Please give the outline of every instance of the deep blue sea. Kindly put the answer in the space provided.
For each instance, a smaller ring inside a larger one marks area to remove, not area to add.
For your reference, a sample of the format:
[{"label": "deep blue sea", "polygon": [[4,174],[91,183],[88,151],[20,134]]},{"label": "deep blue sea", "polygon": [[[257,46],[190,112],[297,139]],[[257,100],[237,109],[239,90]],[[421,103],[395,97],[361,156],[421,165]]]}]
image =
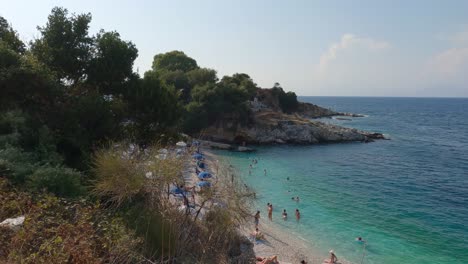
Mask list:
[{"label": "deep blue sea", "polygon": [[[345,126],[383,133],[392,139],[367,144],[360,143],[329,144],[305,146],[279,146],[259,147],[255,154],[224,152],[217,152],[236,167],[244,180],[257,192],[256,206],[266,217],[266,202],[272,202],[275,209],[273,217],[274,224],[295,236],[305,240],[325,256],[329,249],[334,249],[337,255],[355,263],[395,264],[442,263],[468,263],[468,99],[336,97],[300,97],[301,101],[309,102],[339,111],[364,114],[366,117],[343,121],[332,119],[321,120]],[[248,176],[249,165],[254,157],[260,161]],[[282,221],[280,215],[283,208],[291,215],[289,221]],[[297,207],[303,216],[298,224],[294,218],[294,211]],[[362,244],[354,241],[359,235],[368,243],[364,252]],[[300,196],[300,202],[291,201],[292,196]],[[262,172],[267,168],[267,176]]]}]

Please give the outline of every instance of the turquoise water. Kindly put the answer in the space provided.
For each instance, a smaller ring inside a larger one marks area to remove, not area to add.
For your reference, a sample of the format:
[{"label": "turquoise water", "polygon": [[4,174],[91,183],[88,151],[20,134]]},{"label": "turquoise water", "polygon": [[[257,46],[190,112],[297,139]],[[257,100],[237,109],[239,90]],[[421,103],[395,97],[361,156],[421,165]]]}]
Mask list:
[{"label": "turquoise water", "polygon": [[[274,204],[273,222],[286,231],[305,240],[325,255],[329,249],[334,249],[337,255],[355,263],[360,263],[364,252],[364,263],[468,263],[468,99],[311,97],[304,97],[300,100],[311,102],[340,111],[359,113],[369,116],[346,121],[328,119],[323,121],[380,132],[389,136],[392,140],[367,143],[328,144],[309,146],[281,146],[259,147],[256,154],[225,152],[216,152],[226,158],[238,169],[242,178],[257,191],[257,206],[263,215],[262,221],[266,221],[266,202]],[[253,156],[259,160],[251,175],[247,174]],[[362,236],[368,243],[366,250],[353,239]],[[296,222],[293,211],[297,208],[301,211],[301,220]],[[288,221],[281,220],[281,212],[285,208],[289,215]],[[300,202],[291,201],[292,196],[300,196]],[[262,172],[267,168],[267,176]]]}]

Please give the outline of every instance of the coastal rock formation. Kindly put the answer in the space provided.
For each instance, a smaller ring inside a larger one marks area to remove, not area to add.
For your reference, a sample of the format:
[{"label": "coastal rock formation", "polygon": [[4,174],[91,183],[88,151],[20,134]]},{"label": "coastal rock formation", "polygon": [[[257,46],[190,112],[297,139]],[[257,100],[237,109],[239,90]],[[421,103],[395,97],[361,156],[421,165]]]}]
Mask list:
[{"label": "coastal rock formation", "polygon": [[343,114],[315,105],[310,103],[300,102],[297,109],[297,113],[305,117],[310,118],[330,117],[332,116],[341,115]]},{"label": "coastal rock formation", "polygon": [[[280,98],[291,97],[280,88],[274,88],[270,89],[258,89],[255,96],[252,101],[249,101],[250,112],[248,120],[241,120],[226,116],[223,120],[219,120],[213,125],[203,130],[201,137],[211,141],[233,144],[241,144],[245,143],[256,144],[310,144],[340,142],[350,142],[355,141],[370,142],[376,139],[384,139],[383,135],[379,133],[372,133],[325,123],[313,119],[336,116],[342,116],[341,119],[348,120],[352,120],[348,117],[363,117],[363,115],[350,113],[341,113],[309,103],[302,102],[298,102],[294,94],[295,103],[288,101],[290,105],[286,107]],[[233,147],[217,146],[211,146],[214,148],[234,149]],[[241,148],[237,151],[250,151]]]},{"label": "coastal rock formation", "polygon": [[379,133],[370,133],[352,128],[348,128],[324,123],[319,121],[313,121],[305,118],[299,115],[289,115],[274,111],[263,110],[265,111],[256,112],[253,116],[253,122],[249,125],[236,125],[232,122],[228,122],[210,127],[204,131],[204,137],[210,140],[217,141],[241,144],[243,142],[257,144],[282,144],[286,143],[301,144],[309,144],[339,142],[349,142],[356,141],[369,142],[375,139],[383,139],[383,135]]}]

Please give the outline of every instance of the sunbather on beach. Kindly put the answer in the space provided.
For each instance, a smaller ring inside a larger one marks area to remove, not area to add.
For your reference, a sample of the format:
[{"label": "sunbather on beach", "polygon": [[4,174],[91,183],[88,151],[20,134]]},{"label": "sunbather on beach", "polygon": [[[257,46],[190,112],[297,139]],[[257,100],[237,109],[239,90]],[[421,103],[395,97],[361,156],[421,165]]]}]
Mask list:
[{"label": "sunbather on beach", "polygon": [[265,238],[263,234],[263,233],[260,232],[258,228],[256,228],[254,234],[253,232],[253,237],[257,240],[264,240]]},{"label": "sunbather on beach", "polygon": [[325,260],[325,263],[333,264],[337,263],[338,259],[334,253],[334,251],[332,250],[329,251],[330,255],[330,259]]},{"label": "sunbather on beach", "polygon": [[279,263],[277,259],[277,256],[272,256],[274,257],[269,257],[265,258],[259,257],[256,258],[257,262],[257,263],[262,264],[274,264]]}]

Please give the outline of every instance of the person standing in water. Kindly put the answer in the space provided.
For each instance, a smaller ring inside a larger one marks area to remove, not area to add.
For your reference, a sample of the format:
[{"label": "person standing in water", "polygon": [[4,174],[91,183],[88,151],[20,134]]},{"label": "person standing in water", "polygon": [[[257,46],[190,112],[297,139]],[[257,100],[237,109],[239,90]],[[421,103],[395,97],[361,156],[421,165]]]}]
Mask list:
[{"label": "person standing in water", "polygon": [[297,208],[295,212],[296,218],[296,220],[299,221],[300,217],[300,213],[298,209]]},{"label": "person standing in water", "polygon": [[286,209],[284,209],[282,215],[284,221],[285,219],[286,221],[287,217]]},{"label": "person standing in water", "polygon": [[268,217],[271,221],[272,219],[272,213],[273,209],[272,204],[268,203],[268,209],[267,207],[268,211]]},{"label": "person standing in water", "polygon": [[266,177],[267,174],[267,170],[265,168],[264,170],[264,174]]}]

